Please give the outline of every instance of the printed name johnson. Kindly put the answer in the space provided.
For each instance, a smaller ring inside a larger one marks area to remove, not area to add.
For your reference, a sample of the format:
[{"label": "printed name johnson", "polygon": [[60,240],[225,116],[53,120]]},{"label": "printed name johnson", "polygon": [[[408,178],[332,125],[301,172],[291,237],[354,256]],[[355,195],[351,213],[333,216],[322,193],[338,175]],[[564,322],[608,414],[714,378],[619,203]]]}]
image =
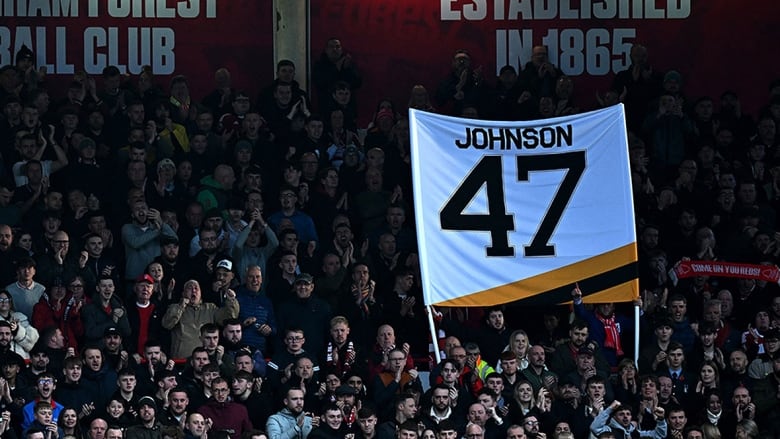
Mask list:
[{"label": "printed name johnson", "polygon": [[549,148],[568,146],[573,146],[572,124],[554,126],[519,128],[496,128],[466,127],[464,139],[455,139],[455,145],[461,149],[476,148],[474,149],[503,150]]}]

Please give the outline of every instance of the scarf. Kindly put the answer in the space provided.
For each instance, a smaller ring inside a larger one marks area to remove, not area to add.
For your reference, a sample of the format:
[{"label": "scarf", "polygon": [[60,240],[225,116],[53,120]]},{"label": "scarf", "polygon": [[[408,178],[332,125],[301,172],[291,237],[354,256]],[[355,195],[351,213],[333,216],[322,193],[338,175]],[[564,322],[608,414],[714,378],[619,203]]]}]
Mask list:
[{"label": "scarf", "polygon": [[614,349],[619,357],[623,354],[619,329],[614,314],[610,317],[601,316],[598,312],[596,316],[603,325],[605,330],[605,334],[604,347]]},{"label": "scarf", "polygon": [[172,95],[170,98],[170,103],[175,106],[180,108],[182,111],[182,113],[188,113],[190,108],[190,105],[189,98],[187,102],[180,101],[174,97]]},{"label": "scarf", "polygon": [[716,414],[707,409],[706,412],[707,418],[709,423],[713,425],[717,426],[718,423],[721,416],[723,412],[722,411]]},{"label": "scarf", "polygon": [[[346,346],[346,351],[343,356],[339,351],[339,348],[331,341],[329,341],[327,347],[326,361],[327,365],[333,369],[338,376],[342,376],[351,370],[351,367],[354,362],[354,357],[352,361],[349,360],[349,353],[350,351],[354,352],[354,344],[350,340]],[[337,360],[334,360],[334,353],[336,353]]]}]

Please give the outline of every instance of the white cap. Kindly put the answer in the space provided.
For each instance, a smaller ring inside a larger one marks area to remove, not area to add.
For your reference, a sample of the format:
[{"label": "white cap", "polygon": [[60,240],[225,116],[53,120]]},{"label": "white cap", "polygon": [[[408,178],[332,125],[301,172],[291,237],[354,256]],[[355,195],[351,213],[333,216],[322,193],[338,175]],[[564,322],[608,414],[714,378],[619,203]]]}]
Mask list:
[{"label": "white cap", "polygon": [[226,259],[222,259],[217,263],[216,267],[217,269],[221,268],[225,269],[229,271],[232,271],[232,265],[233,265],[231,261]]}]

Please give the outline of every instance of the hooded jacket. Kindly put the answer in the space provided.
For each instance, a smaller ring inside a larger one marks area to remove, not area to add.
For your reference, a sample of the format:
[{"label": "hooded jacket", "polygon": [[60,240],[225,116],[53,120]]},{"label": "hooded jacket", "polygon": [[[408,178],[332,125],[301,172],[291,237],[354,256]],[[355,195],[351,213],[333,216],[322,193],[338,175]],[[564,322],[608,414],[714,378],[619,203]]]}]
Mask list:
[{"label": "hooded jacket", "polygon": [[269,417],[266,423],[266,429],[269,439],[303,439],[308,437],[312,430],[311,417],[306,416],[302,427],[298,426],[296,417],[286,408]]},{"label": "hooded jacket", "polygon": [[667,424],[665,419],[656,422],[656,426],[654,430],[638,430],[635,424],[631,423],[626,429],[612,417],[613,411],[612,407],[607,407],[599,413],[590,425],[591,438],[596,438],[600,434],[604,432],[611,432],[615,434],[616,439],[633,438],[643,438],[664,439],[667,435]]}]

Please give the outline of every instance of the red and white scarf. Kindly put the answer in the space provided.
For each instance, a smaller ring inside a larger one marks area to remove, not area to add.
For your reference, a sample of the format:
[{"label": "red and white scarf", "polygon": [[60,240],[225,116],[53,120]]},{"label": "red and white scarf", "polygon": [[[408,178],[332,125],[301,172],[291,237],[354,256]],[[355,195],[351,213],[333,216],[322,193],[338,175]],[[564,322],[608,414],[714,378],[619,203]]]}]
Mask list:
[{"label": "red and white scarf", "polygon": [[623,354],[620,337],[620,332],[614,314],[610,317],[605,317],[596,312],[596,316],[601,322],[604,325],[605,333],[604,347],[614,349],[619,357]]}]

